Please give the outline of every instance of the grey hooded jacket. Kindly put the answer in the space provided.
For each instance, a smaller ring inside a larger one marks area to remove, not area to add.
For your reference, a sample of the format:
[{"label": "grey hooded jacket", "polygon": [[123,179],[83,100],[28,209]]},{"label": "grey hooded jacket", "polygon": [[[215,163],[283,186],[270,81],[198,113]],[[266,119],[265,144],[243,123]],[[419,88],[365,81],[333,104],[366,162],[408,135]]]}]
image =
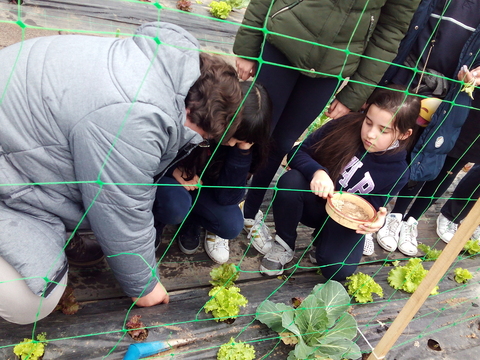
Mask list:
[{"label": "grey hooded jacket", "polygon": [[[118,281],[127,295],[135,297],[148,294],[158,282],[153,242],[155,235],[151,208],[155,197],[154,177],[162,174],[181,150],[190,149],[202,140],[201,136],[185,127],[185,96],[200,74],[197,40],[182,28],[170,24],[151,23],[140,26],[134,37],[124,39],[87,36],[55,36],[32,39],[0,50],[0,163],[0,212],[14,214],[8,222],[0,220],[0,255],[15,267],[35,293],[40,294],[46,285],[42,277],[55,278],[65,265],[62,248],[65,244],[65,230],[90,227],[94,232]],[[61,233],[63,242],[54,246],[40,241],[38,232],[16,239],[15,226],[26,226],[25,215],[50,225]],[[60,231],[55,219],[60,219]],[[14,221],[17,213],[19,221]]]}]

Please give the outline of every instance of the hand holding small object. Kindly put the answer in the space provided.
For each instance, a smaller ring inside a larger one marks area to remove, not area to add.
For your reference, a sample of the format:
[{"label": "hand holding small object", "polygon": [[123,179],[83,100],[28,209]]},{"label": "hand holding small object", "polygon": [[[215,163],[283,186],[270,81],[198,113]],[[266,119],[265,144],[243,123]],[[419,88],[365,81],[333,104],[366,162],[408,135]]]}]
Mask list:
[{"label": "hand holding small object", "polygon": [[238,76],[241,80],[246,80],[251,77],[255,76],[256,72],[256,63],[255,61],[242,58],[237,58],[236,60],[236,64]]},{"label": "hand holding small object", "polygon": [[329,108],[325,114],[329,117],[333,119],[335,119],[343,116],[348,114],[351,110],[340,102],[339,100],[335,99],[332,103]]},{"label": "hand holding small object", "polygon": [[182,185],[183,185],[186,190],[191,191],[198,189],[198,185],[204,184],[203,183],[200,179],[198,175],[194,175],[194,177],[190,180],[185,180],[183,176],[185,174],[184,173],[181,169],[177,168],[173,171],[173,177]]},{"label": "hand holding small object", "polygon": [[377,210],[377,215],[374,221],[372,222],[367,222],[359,225],[357,230],[356,233],[361,234],[365,234],[374,233],[378,231],[379,229],[383,227],[387,213],[387,209],[384,207],[380,207],[378,211]]},{"label": "hand holding small object", "polygon": [[478,67],[469,71],[467,66],[463,65],[459,72],[457,76],[458,80],[462,81],[465,83],[464,84],[461,91],[465,91],[473,100],[473,92],[475,89],[475,87],[479,85],[479,80],[477,80],[477,75],[478,75],[480,71],[480,67]]},{"label": "hand holding small object", "polygon": [[310,188],[314,194],[325,199],[333,196],[334,188],[334,184],[329,175],[323,170],[317,170],[314,174],[310,184]]}]

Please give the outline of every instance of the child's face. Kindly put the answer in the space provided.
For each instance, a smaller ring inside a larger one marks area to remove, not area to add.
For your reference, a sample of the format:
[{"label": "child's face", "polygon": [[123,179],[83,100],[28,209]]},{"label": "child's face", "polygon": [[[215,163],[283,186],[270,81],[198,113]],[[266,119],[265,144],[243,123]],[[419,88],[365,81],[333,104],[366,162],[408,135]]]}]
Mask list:
[{"label": "child's face", "polygon": [[393,126],[393,114],[386,110],[381,109],[375,105],[370,105],[361,129],[361,138],[365,149],[369,152],[377,152],[384,151],[390,147],[396,140],[402,140],[410,136],[411,132],[403,135],[399,134]]}]

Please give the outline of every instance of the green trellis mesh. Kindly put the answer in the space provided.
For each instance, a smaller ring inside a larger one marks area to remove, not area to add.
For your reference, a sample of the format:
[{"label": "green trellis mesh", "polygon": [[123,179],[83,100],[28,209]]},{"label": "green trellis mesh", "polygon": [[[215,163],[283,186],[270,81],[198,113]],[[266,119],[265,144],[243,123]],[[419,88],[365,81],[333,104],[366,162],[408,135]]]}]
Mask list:
[{"label": "green trellis mesh", "polygon": [[[420,324],[421,331],[394,346],[400,347],[408,343],[414,344],[418,340],[432,336],[437,332],[449,327],[451,332],[455,332],[457,326],[474,321],[479,317],[478,311],[474,311],[478,300],[478,276],[480,265],[478,257],[462,252],[440,283],[441,294],[446,294],[453,300],[435,308],[427,308],[416,316],[412,322]],[[72,33],[101,36],[120,37],[132,36],[137,24],[97,20],[93,17],[84,17],[69,13],[61,15],[45,12],[41,8],[16,6],[16,15],[11,4],[4,8],[0,7],[0,25],[14,26],[20,37],[13,42],[24,41],[28,36],[28,32],[34,30],[50,31],[54,34]],[[186,13],[174,8],[174,0],[167,4],[156,2],[117,0],[122,5],[132,9],[139,7],[147,8],[151,17],[150,21],[163,21],[165,13],[181,13],[183,19],[194,18],[208,28],[215,29],[221,24],[227,24],[235,29],[233,34],[240,25],[242,11],[231,14],[235,21],[215,19],[208,14],[208,1],[198,4],[193,3],[194,12]],[[374,345],[364,335],[371,327],[386,326],[396,317],[389,310],[390,303],[407,299],[410,295],[397,290],[382,298],[375,298],[374,306],[369,306],[369,317],[358,323],[358,335],[353,340],[362,344],[362,352],[369,353]],[[241,335],[251,327],[260,324],[255,319],[255,313],[241,312],[240,317],[248,319],[245,326],[232,336],[240,341],[246,341],[254,346],[267,340],[272,344],[269,351],[261,358],[275,358],[275,350],[281,343],[280,338],[261,330],[257,339],[246,339]],[[231,51],[233,38],[196,34],[202,46],[201,51],[223,55],[233,62],[234,57]],[[118,342],[109,352],[102,354],[103,358],[108,358],[115,353],[116,346],[121,343],[127,333],[125,325],[134,305],[126,311],[123,323],[114,331],[90,333],[85,331],[84,335],[48,339],[51,344],[61,340],[76,339],[89,340],[105,334],[118,334]],[[305,266],[301,261],[307,255],[311,246],[307,246],[295,262],[288,265],[287,273],[270,292],[265,301],[271,298],[280,291],[284,291],[299,270],[317,270],[315,266]],[[465,284],[453,286],[442,285],[451,280],[453,269],[459,264],[470,258],[474,269],[474,278]],[[147,327],[151,330],[168,326],[181,326],[188,323],[203,322],[208,321],[213,323],[216,319],[203,317],[204,308],[192,311],[190,320]],[[463,314],[439,328],[435,322],[460,304],[465,305]],[[378,266],[372,275],[374,279],[385,276],[385,268],[390,266],[394,259],[388,256],[380,261],[371,261]],[[235,265],[241,274],[254,272],[243,267],[250,245],[248,245],[243,255]],[[177,231],[163,253],[159,255],[157,266],[168,260],[168,251],[176,239]],[[99,187],[97,197],[105,186],[112,185],[101,181],[99,172],[97,179],[91,179],[90,183],[96,183]],[[6,343],[1,339],[0,349],[11,351],[16,342]],[[219,347],[201,343],[193,352],[206,350]],[[315,125],[310,127],[305,135],[327,119],[320,113]],[[352,301],[347,305],[354,305],[351,313],[362,312],[364,307]],[[261,52],[258,58],[252,58],[259,62],[259,71],[264,64],[284,66],[263,61]],[[25,13],[34,13],[37,20],[34,24],[25,20]],[[348,79],[340,74],[335,76],[339,86]],[[368,57],[350,52],[348,45],[344,51],[347,56]],[[36,339],[38,323],[32,325],[32,338]],[[271,214],[271,201],[265,212],[265,222]],[[0,106],[9,87],[1,89]],[[182,355],[184,351],[180,348],[167,356]],[[93,202],[86,210],[76,229],[88,214]],[[272,185],[273,199],[280,189]],[[29,185],[50,185],[59,183],[37,183]],[[155,269],[152,269],[152,281],[155,281]],[[105,165],[109,160],[109,152],[105,156]],[[2,184],[0,178],[0,186],[8,186],[20,184]],[[422,70],[413,67],[415,75]],[[268,33],[268,29],[262,28],[263,33]],[[110,151],[116,146],[113,141]],[[2,322],[2,326],[9,326],[8,323]],[[132,183],[128,186],[144,185]],[[305,40],[288,37],[297,41]],[[2,67],[1,71],[11,71]],[[124,119],[128,123],[128,113]],[[198,184],[200,191],[204,186]],[[395,197],[388,195],[389,200]],[[453,99],[452,104],[458,106]],[[119,128],[118,135],[123,131]],[[457,79],[447,79],[453,82]],[[239,241],[245,241],[242,236]],[[363,271],[360,266],[357,271]],[[377,61],[383,60],[368,58]],[[436,199],[447,199],[440,197]],[[46,275],[45,280],[49,281]]]}]

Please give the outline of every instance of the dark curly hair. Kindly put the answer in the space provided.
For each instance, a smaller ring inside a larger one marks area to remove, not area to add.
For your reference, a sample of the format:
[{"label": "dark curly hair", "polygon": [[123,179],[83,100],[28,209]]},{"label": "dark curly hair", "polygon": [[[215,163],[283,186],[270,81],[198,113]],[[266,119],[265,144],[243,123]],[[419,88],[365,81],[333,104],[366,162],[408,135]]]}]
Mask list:
[{"label": "dark curly hair", "polygon": [[[241,121],[236,131],[233,135],[234,138],[254,144],[251,149],[253,153],[253,158],[250,172],[253,173],[262,165],[268,154],[268,149],[272,108],[271,100],[265,88],[261,84],[255,83],[252,87],[252,82],[242,82],[240,84],[245,100],[242,107]],[[180,162],[187,180],[191,180],[196,175],[200,175],[217,144],[212,143],[210,148],[199,147],[195,148],[192,153]],[[203,177],[204,182],[211,183],[217,179],[224,164],[227,153],[224,145],[215,152],[214,158],[210,162],[208,168]]]},{"label": "dark curly hair", "polygon": [[224,139],[229,139],[236,129],[240,118],[239,113],[235,116],[242,100],[242,93],[236,71],[233,67],[225,62],[221,57],[211,55],[204,53],[200,53],[200,67],[201,75],[190,89],[185,100],[186,108],[189,109],[189,115],[190,121],[198,126],[206,132],[214,140],[219,141],[224,133],[226,132]]}]

